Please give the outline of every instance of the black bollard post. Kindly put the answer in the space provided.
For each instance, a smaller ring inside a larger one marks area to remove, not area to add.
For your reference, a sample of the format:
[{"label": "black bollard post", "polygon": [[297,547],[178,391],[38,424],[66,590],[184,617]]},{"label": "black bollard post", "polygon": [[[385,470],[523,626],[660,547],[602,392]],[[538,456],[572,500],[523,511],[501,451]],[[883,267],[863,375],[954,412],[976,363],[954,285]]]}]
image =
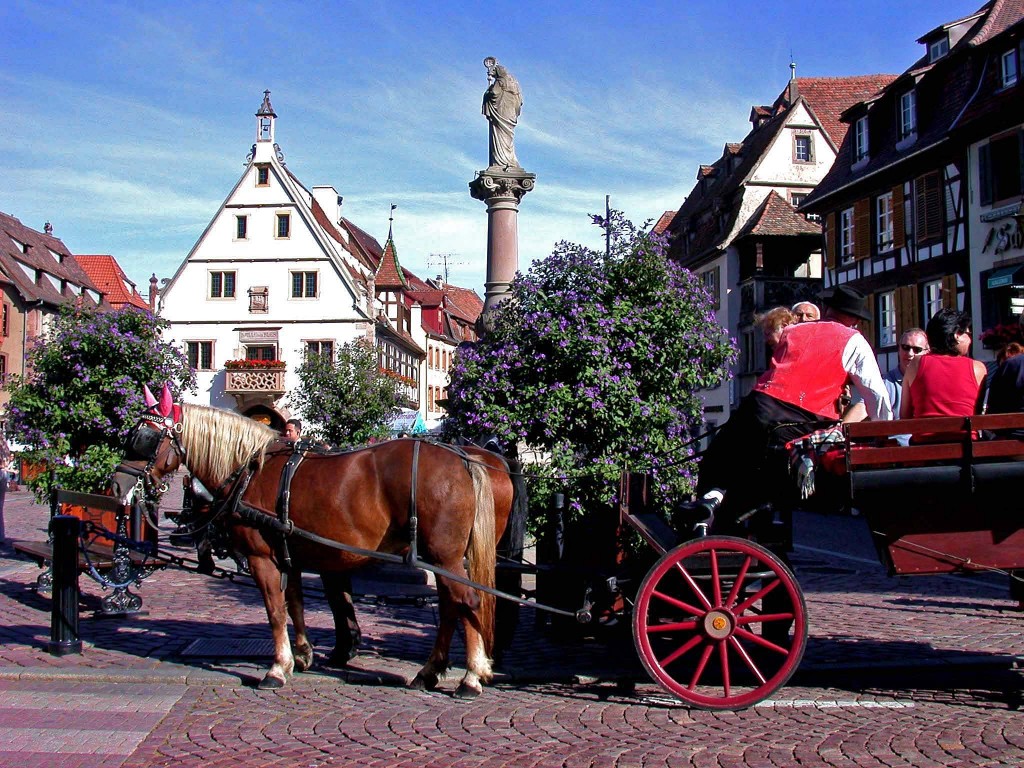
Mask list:
[{"label": "black bollard post", "polygon": [[66,515],[55,515],[50,522],[50,531],[53,543],[51,607],[51,634],[47,649],[50,654],[60,656],[82,652],[82,643],[79,637],[79,609],[78,550],[81,520],[77,517]]}]

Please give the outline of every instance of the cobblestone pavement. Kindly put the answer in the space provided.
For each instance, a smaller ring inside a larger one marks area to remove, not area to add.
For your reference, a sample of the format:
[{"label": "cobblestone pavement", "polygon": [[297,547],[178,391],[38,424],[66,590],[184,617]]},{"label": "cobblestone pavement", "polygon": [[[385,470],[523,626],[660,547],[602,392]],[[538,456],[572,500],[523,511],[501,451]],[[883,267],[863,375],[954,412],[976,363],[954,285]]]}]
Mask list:
[{"label": "cobblestone pavement", "polygon": [[[0,558],[0,766],[70,766],[233,765],[499,766],[575,768],[579,766],[968,766],[1024,765],[1024,718],[1019,711],[1024,687],[1024,616],[1011,609],[1002,578],[888,578],[875,558],[863,521],[857,518],[800,514],[794,565],[808,603],[812,631],[803,665],[788,686],[757,706],[741,712],[705,712],[684,707],[644,677],[625,627],[593,639],[563,639],[536,628],[525,610],[512,649],[506,654],[495,684],[473,703],[452,699],[456,673],[431,695],[402,688],[426,657],[435,624],[435,606],[391,599],[386,605],[367,597],[358,606],[367,647],[350,670],[297,674],[282,691],[257,690],[271,645],[262,603],[250,586],[175,569],[159,570],[138,588],[147,614],[126,619],[93,619],[103,592],[84,577],[80,631],[85,651],[58,658],[47,653],[50,601],[32,589],[40,568],[2,548]],[[11,539],[44,539],[47,512],[21,491],[7,495],[6,532]],[[308,601],[311,633],[320,653],[329,649],[333,634],[325,605],[315,596]],[[386,593],[387,585],[365,581],[356,586],[368,595]]]}]

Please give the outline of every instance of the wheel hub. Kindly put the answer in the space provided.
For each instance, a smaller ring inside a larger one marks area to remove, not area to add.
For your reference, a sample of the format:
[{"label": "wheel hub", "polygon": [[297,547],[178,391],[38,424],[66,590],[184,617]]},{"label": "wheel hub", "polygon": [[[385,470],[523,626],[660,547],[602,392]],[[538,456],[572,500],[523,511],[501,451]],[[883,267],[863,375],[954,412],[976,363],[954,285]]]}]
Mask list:
[{"label": "wheel hub", "polygon": [[721,640],[726,638],[732,634],[734,627],[734,619],[730,614],[722,610],[715,609],[707,613],[704,618],[704,629],[707,635],[712,638],[717,640]]}]

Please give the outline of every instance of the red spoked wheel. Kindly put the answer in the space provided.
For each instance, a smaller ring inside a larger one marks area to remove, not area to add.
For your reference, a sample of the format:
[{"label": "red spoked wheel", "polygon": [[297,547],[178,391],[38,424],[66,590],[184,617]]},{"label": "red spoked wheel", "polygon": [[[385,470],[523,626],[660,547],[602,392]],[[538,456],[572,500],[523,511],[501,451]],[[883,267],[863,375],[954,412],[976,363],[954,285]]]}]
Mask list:
[{"label": "red spoked wheel", "polygon": [[638,655],[650,675],[667,691],[693,706],[705,709],[741,709],[760,702],[784,685],[799,665],[805,649],[807,634],[806,606],[801,589],[789,568],[774,554],[750,540],[723,536],[711,536],[688,541],[665,554],[647,575],[639,589],[633,613],[633,632]]}]

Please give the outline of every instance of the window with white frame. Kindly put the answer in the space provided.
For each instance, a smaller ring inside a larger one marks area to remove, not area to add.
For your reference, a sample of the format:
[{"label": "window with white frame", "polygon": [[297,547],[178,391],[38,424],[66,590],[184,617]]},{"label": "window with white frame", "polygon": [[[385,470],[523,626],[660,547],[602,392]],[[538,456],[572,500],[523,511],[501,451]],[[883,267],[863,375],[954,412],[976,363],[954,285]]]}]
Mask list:
[{"label": "window with white frame", "polygon": [[896,345],[896,318],[895,291],[889,291],[878,294],[878,347],[890,347]]},{"label": "window with white frame", "polygon": [[278,213],[276,216],[276,232],[275,237],[278,239],[286,239],[290,237],[290,214],[286,213]]},{"label": "window with white frame", "polygon": [[813,162],[813,150],[812,137],[807,134],[798,134],[794,136],[794,161],[798,163],[809,163]]},{"label": "window with white frame", "polygon": [[894,241],[893,218],[893,192],[888,192],[876,198],[876,230],[877,236],[876,243],[878,252],[889,251],[893,246]]},{"label": "window with white frame", "polygon": [[916,93],[913,89],[904,93],[900,97],[900,111],[899,118],[900,138],[905,139],[916,133]]},{"label": "window with white frame", "polygon": [[941,279],[928,282],[923,284],[924,308],[924,320],[926,324],[939,310],[943,308],[943,285]]},{"label": "window with white frame", "polygon": [[713,307],[717,310],[720,306],[720,267],[716,266],[699,274],[700,279],[711,295],[713,300]]},{"label": "window with white frame", "polygon": [[236,275],[235,271],[211,271],[209,274],[210,278],[209,285],[209,298],[214,299],[227,299],[235,297],[235,281]]},{"label": "window with white frame", "polygon": [[949,42],[947,34],[942,36],[942,37],[932,41],[929,45],[929,62],[933,62],[947,54],[949,49]]},{"label": "window with white frame", "polygon": [[316,298],[318,294],[318,273],[314,271],[294,271],[290,273],[291,275],[291,298]]},{"label": "window with white frame", "polygon": [[333,361],[334,355],[334,340],[309,340],[305,341],[305,354],[307,358],[317,356]]},{"label": "window with white frame", "polygon": [[855,124],[854,162],[858,162],[867,158],[869,151],[869,143],[868,120],[866,116],[858,119]]},{"label": "window with white frame", "polygon": [[1001,81],[1002,87],[1009,87],[1016,84],[1019,76],[1018,65],[1018,53],[1017,49],[1012,49],[1002,54],[1001,59]]},{"label": "window with white frame", "polygon": [[854,208],[850,207],[840,212],[839,233],[839,252],[842,262],[847,263],[853,261],[855,252]]},{"label": "window with white frame", "polygon": [[250,344],[245,346],[245,360],[272,361],[278,359],[276,344]]},{"label": "window with white frame", "polygon": [[190,367],[195,370],[213,370],[213,341],[204,341],[186,341],[186,348],[187,358]]},{"label": "window with white frame", "polygon": [[244,215],[236,215],[236,227],[235,240],[243,240],[247,239],[247,224],[248,216]]}]

